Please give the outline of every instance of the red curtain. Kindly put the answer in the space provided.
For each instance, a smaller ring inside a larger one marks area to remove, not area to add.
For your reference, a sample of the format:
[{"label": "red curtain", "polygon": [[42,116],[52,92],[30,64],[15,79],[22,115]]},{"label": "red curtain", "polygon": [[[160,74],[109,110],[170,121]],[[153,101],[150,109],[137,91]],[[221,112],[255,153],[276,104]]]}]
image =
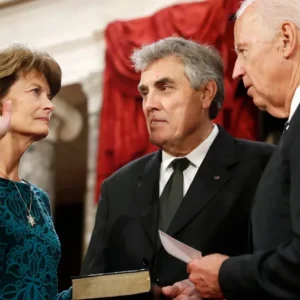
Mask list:
[{"label": "red curtain", "polygon": [[233,136],[251,139],[257,139],[257,126],[256,117],[257,113],[251,101],[243,95],[237,95],[238,83],[231,78],[235,59],[233,32],[234,21],[229,21],[230,16],[234,14],[237,9],[240,0],[208,0],[201,2],[177,5],[164,9],[149,17],[127,21],[117,21],[108,25],[105,34],[107,48],[105,57],[106,65],[104,73],[103,100],[103,105],[100,117],[100,131],[98,148],[96,190],[96,201],[98,201],[102,181],[130,161],[157,149],[150,144],[142,110],[141,101],[137,90],[140,74],[136,74],[129,59],[133,49],[138,48],[144,44],[153,42],[159,39],[174,35],[192,39],[204,43],[214,45],[220,52],[224,62],[226,96],[225,97],[223,109],[215,121],[225,127]]}]

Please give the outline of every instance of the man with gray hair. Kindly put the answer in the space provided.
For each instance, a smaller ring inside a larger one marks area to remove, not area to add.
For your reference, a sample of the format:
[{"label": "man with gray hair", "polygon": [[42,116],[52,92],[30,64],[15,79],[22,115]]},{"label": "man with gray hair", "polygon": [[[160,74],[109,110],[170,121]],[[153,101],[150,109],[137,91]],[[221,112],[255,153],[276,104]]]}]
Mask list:
[{"label": "man with gray hair", "polygon": [[141,71],[141,78],[138,88],[142,97],[142,103],[151,142],[161,150],[145,156],[130,163],[119,170],[103,183],[95,225],[91,240],[82,268],[82,274],[92,274],[104,272],[114,272],[146,268],[150,268],[152,280],[164,286],[187,278],[186,265],[166,253],[158,240],[158,228],[175,238],[207,254],[218,251],[230,255],[247,253],[248,221],[254,190],[274,147],[263,143],[234,139],[221,127],[212,122],[221,108],[224,96],[223,69],[221,58],[214,48],[177,37],[170,37],[141,48],[133,53],[132,60],[137,71]]},{"label": "man with gray hair", "polygon": [[[300,144],[300,4],[299,0],[248,0],[243,2],[237,14],[237,19],[234,30],[236,50],[238,55],[233,74],[234,78],[242,80],[256,106],[277,118],[288,118],[286,125],[277,149],[270,161],[260,181],[256,194],[251,218],[254,254],[228,258],[227,255],[213,254],[191,262],[188,266],[191,281],[204,298],[248,299],[300,299]],[[188,282],[182,282],[164,289],[165,294],[176,299],[188,298],[188,293],[193,289]]]}]

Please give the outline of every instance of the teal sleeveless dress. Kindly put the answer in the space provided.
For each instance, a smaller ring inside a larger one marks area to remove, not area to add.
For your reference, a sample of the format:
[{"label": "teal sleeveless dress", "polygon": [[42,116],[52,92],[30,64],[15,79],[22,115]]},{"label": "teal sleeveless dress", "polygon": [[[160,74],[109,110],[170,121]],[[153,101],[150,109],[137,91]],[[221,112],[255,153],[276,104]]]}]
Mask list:
[{"label": "teal sleeveless dress", "polygon": [[72,293],[71,289],[58,294],[58,285],[57,270],[61,253],[61,246],[52,221],[50,208],[49,199],[46,193],[35,185],[30,184],[30,189],[27,183],[23,182],[15,182],[28,208],[30,203],[30,190],[31,188],[32,196],[32,205],[31,214],[35,220],[36,224],[32,227],[27,220],[28,212],[13,182],[0,177],[0,300],[6,300],[10,299],[21,300],[67,300],[72,299]]}]

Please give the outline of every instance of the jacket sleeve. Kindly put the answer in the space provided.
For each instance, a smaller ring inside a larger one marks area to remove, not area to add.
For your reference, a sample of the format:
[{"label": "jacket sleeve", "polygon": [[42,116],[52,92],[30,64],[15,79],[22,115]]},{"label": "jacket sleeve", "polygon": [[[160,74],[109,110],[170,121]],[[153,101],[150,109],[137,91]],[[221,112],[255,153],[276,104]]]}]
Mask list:
[{"label": "jacket sleeve", "polygon": [[288,242],[280,244],[276,249],[262,252],[257,252],[251,255],[246,255],[230,258],[224,262],[220,270],[219,279],[220,286],[227,300],[237,298],[244,299],[253,298],[255,296],[264,296],[264,299],[275,299],[288,300],[300,298],[300,285],[299,281],[300,267],[300,187],[299,183],[300,177],[300,156],[298,152],[300,148],[300,140],[299,135],[290,146],[289,160],[285,162],[289,164],[289,178],[285,179],[290,181],[290,201],[289,205],[290,211],[291,226],[293,231],[293,238]]}]

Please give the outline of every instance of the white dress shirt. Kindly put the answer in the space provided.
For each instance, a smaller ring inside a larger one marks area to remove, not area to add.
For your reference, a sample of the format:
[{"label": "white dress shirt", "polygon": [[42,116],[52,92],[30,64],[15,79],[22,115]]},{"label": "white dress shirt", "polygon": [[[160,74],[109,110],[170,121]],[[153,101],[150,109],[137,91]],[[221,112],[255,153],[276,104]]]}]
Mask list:
[{"label": "white dress shirt", "polygon": [[[185,195],[193,180],[207,153],[210,147],[217,136],[219,132],[218,126],[214,124],[212,132],[210,134],[200,145],[187,155],[185,157],[191,162],[187,169],[183,172],[184,182],[183,186],[184,190],[184,195]],[[164,188],[167,183],[173,172],[173,168],[170,164],[174,159],[179,158],[170,155],[163,151],[162,152],[162,160],[160,170],[160,191],[159,195],[161,195]]]},{"label": "white dress shirt", "polygon": [[289,123],[291,119],[298,107],[300,103],[300,88],[299,86],[296,90],[291,103],[290,112],[288,120]]}]

